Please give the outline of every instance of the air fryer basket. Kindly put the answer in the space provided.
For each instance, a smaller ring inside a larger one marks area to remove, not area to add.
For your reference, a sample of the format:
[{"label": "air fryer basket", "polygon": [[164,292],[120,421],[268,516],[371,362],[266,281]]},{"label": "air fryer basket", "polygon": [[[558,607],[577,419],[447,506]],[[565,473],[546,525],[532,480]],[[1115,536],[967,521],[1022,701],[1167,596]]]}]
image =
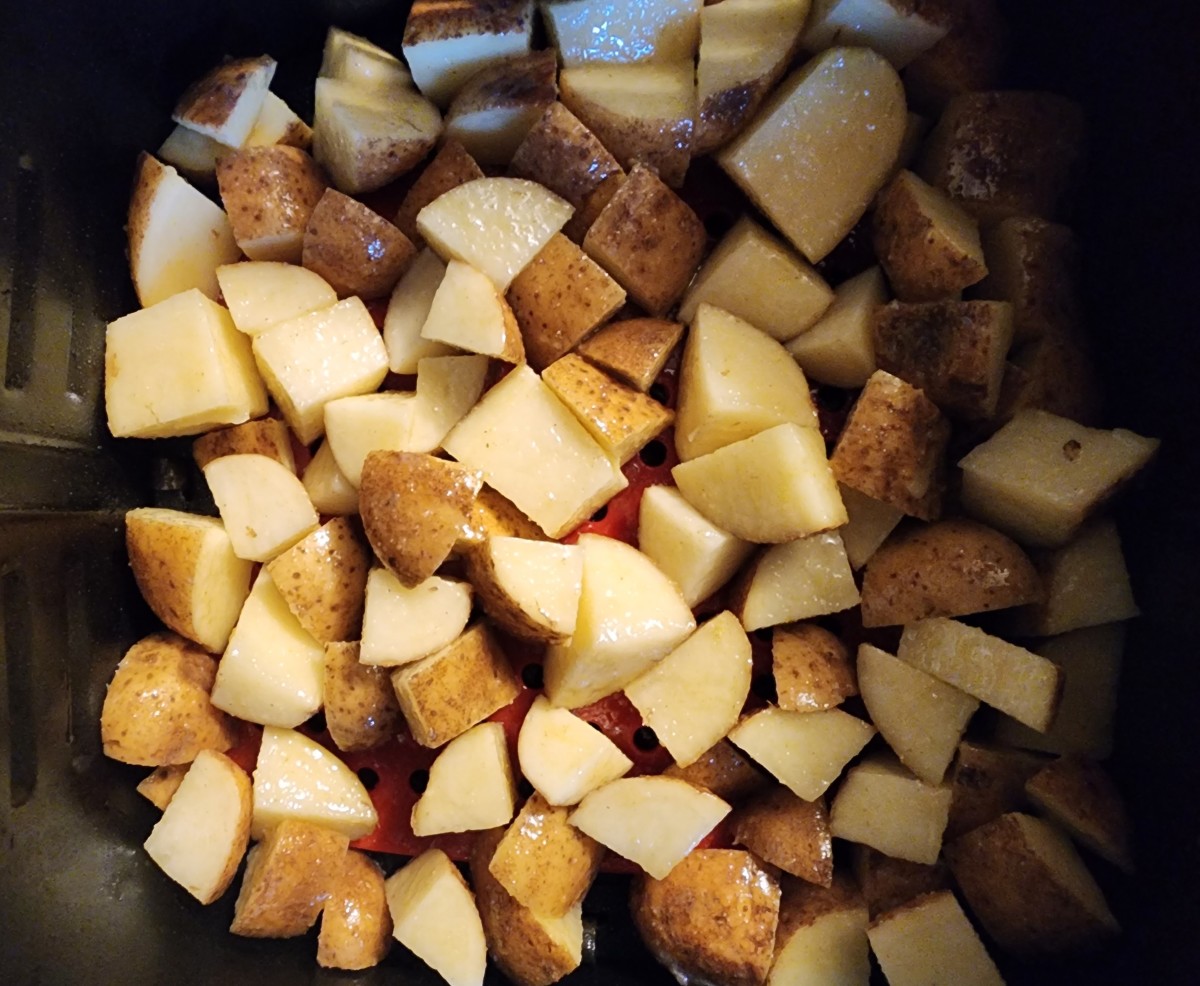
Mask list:
[{"label": "air fryer basket", "polygon": [[[333,21],[397,47],[406,8],[383,0],[128,0],[120,4],[13,0],[0,31],[0,634],[0,983],[155,983],[440,982],[425,966],[394,954],[380,969],[353,976],[316,969],[313,941],[253,941],[228,935],[233,896],[202,909],[157,871],[140,848],[155,813],[132,789],[141,773],[100,756],[97,721],[106,681],[124,649],[150,625],[124,561],[121,513],[137,503],[193,504],[185,443],[120,443],[105,436],[102,403],[103,324],[136,307],[125,260],[122,224],[134,157],[163,139],[173,96],[225,54],[270,53],[281,62],[276,89],[307,112],[324,28]],[[1105,955],[1038,968],[1004,967],[1010,983],[1196,982],[1200,817],[1195,735],[1200,641],[1192,564],[1200,547],[1200,516],[1193,491],[1200,463],[1190,428],[1200,414],[1200,353],[1188,289],[1196,270],[1193,112],[1200,88],[1186,25],[1166,2],[1115,5],[1071,0],[1012,0],[1007,7],[1018,58],[1010,83],[1062,91],[1085,104],[1091,131],[1089,167],[1071,219],[1084,241],[1088,311],[1108,385],[1109,421],[1165,440],[1161,458],[1118,512],[1143,617],[1133,624],[1126,657],[1114,769],[1131,805],[1140,873],[1134,882],[1101,872],[1125,936]],[[588,906],[596,928],[595,957],[569,981],[584,984],[668,983],[621,918],[623,889],[605,882]]]}]

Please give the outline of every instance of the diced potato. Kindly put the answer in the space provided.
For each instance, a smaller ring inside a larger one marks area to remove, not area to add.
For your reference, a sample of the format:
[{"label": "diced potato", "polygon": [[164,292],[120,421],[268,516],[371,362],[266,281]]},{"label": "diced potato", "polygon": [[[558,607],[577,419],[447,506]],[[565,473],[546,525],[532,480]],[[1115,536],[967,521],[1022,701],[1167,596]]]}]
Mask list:
[{"label": "diced potato", "polygon": [[280,144],[307,150],[312,142],[312,129],[281,98],[271,91],[267,91],[261,108],[244,146],[250,147]]},{"label": "diced potato", "polygon": [[505,825],[512,819],[516,792],[503,725],[486,721],[475,726],[451,740],[441,751],[430,766],[427,786],[412,809],[411,825],[414,836],[422,837],[451,832],[478,831]]},{"label": "diced potato", "polygon": [[216,276],[222,297],[238,330],[251,336],[292,318],[334,305],[337,301],[336,292],[320,275],[291,263],[262,261],[227,264],[216,269]]},{"label": "diced potato", "polygon": [[400,279],[393,290],[384,319],[383,338],[388,355],[389,367],[395,373],[416,374],[420,359],[451,354],[452,348],[444,344],[422,337],[420,333],[428,316],[432,302],[447,266],[431,249],[425,248],[416,257],[407,271]]},{"label": "diced potato", "polygon": [[544,695],[538,695],[522,722],[517,747],[521,772],[538,793],[551,805],[576,805],[588,792],[622,776],[631,768],[632,762],[607,736],[568,710],[554,707]]},{"label": "diced potato", "polygon": [[435,293],[425,322],[420,331],[422,338],[454,348],[497,358],[505,362],[515,364],[524,361],[524,349],[519,326],[511,308],[487,275],[468,264],[451,258]]},{"label": "diced potato", "polygon": [[839,530],[851,568],[857,571],[867,563],[892,532],[903,517],[903,513],[895,507],[865,495],[849,487],[839,485],[839,491],[850,520]]},{"label": "diced potato", "polygon": [[1004,982],[976,932],[952,893],[946,890],[919,897],[878,917],[868,930],[870,943],[890,986],[919,986],[923,984],[944,982],[972,986],[1004,986]]},{"label": "diced potato", "polygon": [[598,330],[577,345],[574,350],[593,363],[644,393],[650,390],[682,336],[683,325],[666,319],[641,318],[616,321]]},{"label": "diced potato", "polygon": [[889,855],[919,863],[932,864],[938,860],[952,796],[949,784],[934,785],[920,780],[890,756],[877,755],[851,768],[839,788],[830,811],[830,829],[835,837],[868,845]]},{"label": "diced potato", "polygon": [[839,534],[833,530],[770,546],[749,566],[731,604],[744,626],[750,631],[849,609],[859,603],[859,595]]},{"label": "diced potato", "polygon": [[854,663],[846,646],[835,634],[813,623],[798,623],[794,625],[775,627],[771,639],[772,669],[779,708],[790,711],[820,711],[837,707],[847,698],[858,694]]},{"label": "diced potato", "polygon": [[727,802],[735,803],[769,788],[772,782],[769,776],[726,739],[720,741],[685,768],[674,764],[666,768],[664,775],[680,778],[696,786],[710,791]]},{"label": "diced potato", "polygon": [[1134,870],[1131,856],[1129,823],[1121,794],[1105,770],[1097,762],[1067,755],[1046,765],[1026,782],[1025,789],[1031,801],[1079,843],[1129,873]]},{"label": "diced potato", "polygon": [[158,148],[156,155],[164,163],[178,169],[179,173],[190,182],[210,186],[215,176],[216,161],[222,156],[231,153],[233,149],[183,125],[177,125]]},{"label": "diced potato", "polygon": [[1085,341],[1079,333],[1056,329],[1012,352],[1002,391],[1002,399],[997,414],[997,423],[1005,423],[1022,410],[1039,409],[1068,418],[1081,424],[1096,426],[1101,422],[1101,385],[1097,368]]},{"label": "diced potato", "polygon": [[[394,574],[383,568],[375,568],[369,573],[365,593],[361,661],[366,665],[392,667],[422,659],[453,642],[462,633],[470,615],[472,594],[470,584],[433,575],[412,588],[404,586]],[[397,634],[396,627],[406,627],[405,634]]]},{"label": "diced potato", "polygon": [[1153,457],[1159,441],[1145,438],[1123,429],[1108,431],[1088,428],[1043,411],[1024,411],[962,459],[962,502],[968,513],[1004,531],[1023,544],[1054,547],[1067,543],[1090,514]]},{"label": "diced potato", "polygon": [[921,104],[939,108],[957,93],[992,89],[999,81],[1007,52],[1008,26],[995,0],[967,0],[963,2],[937,8],[948,28],[946,36],[914,60],[906,69],[905,81],[910,97]]},{"label": "diced potato", "polygon": [[354,488],[361,487],[365,461],[372,453],[390,451],[411,451],[418,402],[414,392],[385,390],[380,392],[336,398],[327,402],[324,409],[325,443],[330,449],[339,471]]},{"label": "diced potato", "polygon": [[417,365],[417,385],[409,443],[414,452],[433,452],[440,448],[442,440],[478,401],[486,383],[489,364],[488,357],[477,355],[428,356],[420,359]]},{"label": "diced potato", "polygon": [[443,141],[441,146],[407,191],[394,220],[396,226],[418,247],[424,247],[424,238],[417,229],[416,219],[421,209],[452,188],[485,176],[483,170],[458,140],[450,137]]},{"label": "diced potato", "polygon": [[859,842],[851,844],[854,878],[861,890],[872,919],[912,901],[919,896],[951,889],[951,880],[948,868],[942,859],[932,865],[912,862],[887,855]]},{"label": "diced potato", "polygon": [[203,470],[206,482],[217,506],[235,554],[252,561],[267,562],[316,529],[320,520],[299,478],[276,459],[259,454],[234,454],[213,459]]},{"label": "diced potato", "polygon": [[324,712],[327,729],[337,749],[347,752],[374,748],[395,737],[400,718],[400,710],[386,669],[364,665],[359,661],[360,641],[326,642],[323,680]]},{"label": "diced potato", "polygon": [[667,62],[694,57],[699,40],[701,3],[697,0],[653,0],[633,9],[611,0],[565,0],[565,2],[541,3],[541,9],[547,28],[565,67],[598,63]]},{"label": "diced potato", "polygon": [[192,764],[171,764],[155,768],[138,783],[135,790],[163,812],[174,796]]},{"label": "diced potato", "polygon": [[495,623],[511,635],[537,643],[563,643],[574,634],[582,589],[583,553],[578,546],[499,535],[488,536],[481,548],[468,554],[468,575],[483,608]]},{"label": "diced potato", "polygon": [[862,986],[869,981],[870,969],[867,935],[868,913],[861,896],[848,880],[835,878],[833,886],[828,889],[797,880],[784,880],[773,963],[766,986],[787,986],[799,983],[826,983],[832,986]]},{"label": "diced potato", "polygon": [[216,163],[216,176],[221,198],[239,248],[253,261],[300,262],[307,225],[326,188],[325,176],[310,156],[300,149],[284,145],[247,147],[222,156]]},{"label": "diced potato", "polygon": [[358,491],[340,470],[328,441],[322,441],[303,473],[303,484],[313,505],[321,514],[340,515],[358,514]]},{"label": "diced potato", "polygon": [[460,141],[474,158],[485,165],[505,167],[527,133],[557,96],[557,57],[551,48],[508,57],[485,66],[468,78],[455,96],[446,114],[446,138]]},{"label": "diced potato", "polygon": [[762,860],[806,881],[826,887],[831,886],[834,876],[832,841],[824,797],[809,802],[799,798],[784,786],[776,786],[735,811],[732,817],[732,837],[734,842],[747,848]]},{"label": "diced potato", "polygon": [[246,140],[260,112],[276,69],[276,62],[269,55],[226,61],[191,85],[180,98],[171,119],[230,147],[241,147]]},{"label": "diced potato", "polygon": [[374,967],[387,955],[392,939],[392,923],[386,900],[384,876],[377,863],[364,853],[352,850],[346,854],[341,867],[329,883],[328,898],[323,905],[317,955],[317,964],[324,968],[359,970]]},{"label": "diced potato", "polygon": [[817,0],[805,30],[803,45],[810,50],[817,51],[835,45],[860,45],[871,48],[884,56],[898,69],[903,68],[915,58],[938,42],[946,33],[946,27],[938,15],[940,8],[928,11],[900,0]]},{"label": "diced potato", "polygon": [[886,292],[882,270],[878,267],[873,267],[839,284],[829,307],[813,326],[790,340],[786,347],[807,375],[822,383],[851,389],[862,387],[877,368],[874,354],[873,321],[875,309],[886,301]]},{"label": "diced potato", "polygon": [[192,444],[193,459],[201,470],[214,459],[224,455],[246,453],[266,455],[277,460],[292,472],[296,472],[296,464],[291,435],[285,423],[278,419],[270,417],[250,420],[241,424],[215,429],[197,437]]},{"label": "diced potato", "polygon": [[1024,810],[1030,806],[1025,793],[1025,784],[1046,762],[1044,757],[1024,750],[965,741],[960,744],[950,779],[953,794],[945,838],[949,841],[1008,812]]},{"label": "diced potato", "polygon": [[366,300],[388,295],[416,256],[416,248],[403,232],[365,205],[335,189],[327,189],[313,208],[303,235],[303,266],[320,274],[341,296],[357,295]]},{"label": "diced potato", "polygon": [[550,105],[516,150],[510,163],[510,173],[515,176],[535,181],[545,186],[577,208],[581,207],[590,194],[611,176],[624,173],[615,157],[590,130],[561,103],[556,102]]}]

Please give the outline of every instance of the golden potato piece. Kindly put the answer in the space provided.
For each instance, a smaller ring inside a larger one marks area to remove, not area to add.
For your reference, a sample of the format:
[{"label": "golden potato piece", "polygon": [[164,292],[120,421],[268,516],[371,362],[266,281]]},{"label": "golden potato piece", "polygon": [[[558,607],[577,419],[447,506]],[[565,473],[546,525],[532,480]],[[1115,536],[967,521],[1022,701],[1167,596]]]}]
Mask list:
[{"label": "golden potato piece", "polygon": [[622,174],[623,170],[616,159],[593,133],[569,110],[562,103],[556,102],[550,105],[517,148],[510,163],[510,174],[538,182],[579,208],[591,194],[613,174]]},{"label": "golden potato piece", "polygon": [[1041,580],[1034,565],[1024,550],[1007,536],[983,524],[963,518],[949,518],[926,525],[910,527],[895,534],[878,549],[865,566],[862,587],[862,617],[864,627],[899,625],[932,616],[959,616],[1022,605],[1041,599]]},{"label": "golden potato piece", "polygon": [[396,734],[400,721],[400,709],[386,669],[364,665],[359,662],[360,643],[356,641],[325,643],[323,687],[324,713],[329,732],[339,750],[347,751],[369,749],[384,743]]},{"label": "golden potato piece", "polygon": [[266,567],[273,581],[293,614],[304,629],[319,642],[344,641],[360,635],[370,557],[352,521],[343,516],[329,521],[271,560]]},{"label": "golden potato piece", "polygon": [[815,624],[796,623],[775,628],[772,637],[772,666],[779,708],[795,711],[817,711],[838,707],[846,698],[859,694],[850,651],[836,635]]},{"label": "golden potato piece", "polygon": [[869,846],[855,843],[852,847],[852,865],[854,876],[872,918],[903,905],[923,894],[950,889],[951,884],[949,870],[941,859],[933,864],[919,863],[887,855]]},{"label": "golden potato piece", "polygon": [[1025,790],[1031,801],[1064,829],[1078,842],[1127,872],[1134,871],[1130,851],[1129,824],[1121,794],[1103,767],[1094,761],[1075,756],[1065,756],[1049,763],[1026,782]]},{"label": "golden potato piece", "polygon": [[692,851],[663,880],[644,876],[634,881],[630,905],[634,923],[650,951],[677,972],[734,986],[756,986],[764,982],[771,965],[781,898],[778,882],[747,851],[710,849]]},{"label": "golden potato piece", "polygon": [[302,935],[315,923],[328,898],[333,881],[344,868],[349,841],[346,835],[304,821],[285,819],[277,824],[249,853],[230,928],[232,933],[249,937],[287,938]]},{"label": "golden potato piece", "polygon": [[323,907],[318,943],[317,962],[321,967],[360,971],[377,965],[389,951],[392,939],[392,921],[385,894],[384,876],[378,865],[370,857],[359,851],[350,850],[328,885],[329,896]]},{"label": "golden potato piece", "polygon": [[950,774],[952,793],[951,807],[944,838],[948,842],[967,832],[1008,812],[1025,810],[1029,803],[1025,791],[1026,782],[1046,763],[1046,757],[1028,751],[965,741],[959,745],[957,758]]},{"label": "golden potato piece", "polygon": [[621,320],[602,327],[575,347],[576,352],[591,362],[644,393],[649,391],[682,337],[683,324],[666,319],[640,318]]},{"label": "golden potato piece", "polygon": [[814,801],[804,801],[785,787],[779,786],[747,803],[734,814],[732,823],[733,841],[748,849],[764,861],[806,881],[826,887],[831,886],[833,878],[833,848],[824,796]]},{"label": "golden potato piece", "polygon": [[411,588],[433,575],[468,528],[474,501],[482,485],[482,475],[454,462],[426,454],[378,450],[368,453],[359,487],[360,509],[366,535],[379,558],[407,586]]},{"label": "golden potato piece", "polygon": [[664,775],[679,778],[711,792],[726,802],[734,803],[769,787],[773,781],[728,740],[722,739],[696,760],[683,768],[674,763],[664,771]]},{"label": "golden potato piece", "polygon": [[303,236],[303,266],[324,278],[340,296],[357,295],[365,299],[377,298],[388,294],[416,257],[416,247],[402,231],[356,200],[332,188],[327,190],[313,210]]},{"label": "golden potato piece", "polygon": [[250,134],[261,109],[276,69],[276,62],[268,55],[225,61],[188,87],[179,100],[171,119],[230,147],[240,147]]},{"label": "golden potato piece", "polygon": [[528,540],[549,540],[541,528],[509,500],[493,488],[485,484],[481,488],[474,502],[469,520],[461,537],[456,541],[452,554],[459,555],[472,550],[491,536],[517,537]]},{"label": "golden potato piece", "polygon": [[239,247],[251,260],[299,263],[302,254],[306,227],[326,188],[325,178],[320,168],[305,151],[285,144],[244,148],[222,156],[216,162],[216,174],[221,198]]},{"label": "golden potato piece", "polygon": [[451,138],[445,141],[437,153],[424,168],[406,194],[393,222],[419,250],[426,243],[416,226],[416,215],[428,204],[450,189],[484,176],[482,169],[458,140]]},{"label": "golden potato piece", "polygon": [[190,763],[204,748],[222,752],[232,747],[238,738],[234,721],[209,701],[218,662],[196,645],[172,633],[162,632],[143,638],[124,655],[109,683],[102,710],[100,726],[104,755],[134,765],[155,766]]},{"label": "golden potato piece", "polygon": [[201,470],[214,459],[228,454],[261,454],[274,458],[294,472],[296,468],[290,433],[285,422],[275,418],[258,418],[239,425],[215,429],[195,438],[192,449],[194,462]]}]

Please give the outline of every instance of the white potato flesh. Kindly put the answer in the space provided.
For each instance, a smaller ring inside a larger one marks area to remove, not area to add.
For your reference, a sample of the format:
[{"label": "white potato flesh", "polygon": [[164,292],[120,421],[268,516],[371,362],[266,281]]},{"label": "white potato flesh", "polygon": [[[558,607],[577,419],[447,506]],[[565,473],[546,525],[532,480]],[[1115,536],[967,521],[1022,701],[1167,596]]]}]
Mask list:
[{"label": "white potato flesh", "polygon": [[311,128],[275,93],[268,91],[265,95],[262,106],[244,145],[248,147],[267,146],[283,143],[305,148],[311,139]]},{"label": "white potato flesh", "polygon": [[414,405],[411,432],[409,438],[409,450],[416,452],[433,452],[441,447],[442,440],[478,401],[485,385],[489,362],[487,356],[477,355],[426,356],[417,362],[416,401]]},{"label": "white potato flesh", "polygon": [[553,706],[544,695],[539,695],[534,701],[522,723],[518,739],[518,757],[521,773],[550,804],[562,806],[576,804],[589,792],[622,776],[632,767],[632,761],[603,733],[568,710]]},{"label": "white potato flesh", "polygon": [[236,555],[254,561],[268,561],[318,527],[319,518],[300,479],[284,465],[272,457],[256,454],[234,454],[217,457],[204,467],[204,474]]},{"label": "white potato flesh", "polygon": [[953,983],[957,986],[1004,986],[1004,981],[952,891],[941,891],[923,897],[879,916],[867,932],[871,947],[890,986],[918,986],[938,982]]},{"label": "white potato flesh", "polygon": [[417,256],[393,289],[384,319],[383,337],[389,360],[390,369],[395,373],[406,374],[416,373],[421,358],[447,355],[454,352],[453,347],[421,337],[421,330],[426,321],[434,298],[447,266],[431,249],[425,248]]},{"label": "white potato flesh", "polygon": [[163,162],[176,168],[190,181],[210,182],[214,180],[217,159],[225,154],[231,153],[233,149],[183,125],[177,125],[158,149],[157,155]]},{"label": "white potato flesh", "polygon": [[271,261],[250,261],[218,267],[216,274],[223,299],[238,330],[252,336],[292,318],[334,305],[337,301],[336,292],[319,274],[294,264]]},{"label": "white potato flesh", "polygon": [[369,453],[377,450],[412,451],[411,440],[417,397],[411,392],[385,391],[379,393],[356,395],[329,401],[325,406],[324,418],[327,443],[341,473],[352,486],[359,487],[365,460]]},{"label": "white potato flesh", "polygon": [[670,62],[693,59],[699,46],[701,0],[654,0],[633,4],[612,0],[565,0],[565,2],[543,2],[541,9],[564,66],[568,67],[593,63]]},{"label": "white potato flesh", "polygon": [[493,535],[482,550],[487,553],[490,570],[490,581],[508,604],[520,614],[521,622],[544,633],[543,639],[566,640],[574,634],[582,589],[583,567],[583,551],[578,546]]},{"label": "white potato flesh", "polygon": [[868,986],[871,971],[867,936],[868,910],[864,904],[826,912],[795,928],[788,937],[779,939],[766,986],[797,986],[803,984],[826,986]]},{"label": "white potato flesh", "polygon": [[484,721],[452,740],[443,748],[429,768],[427,786],[412,810],[411,825],[414,835],[421,837],[451,832],[479,831],[506,825],[512,819],[515,802],[515,786],[503,725]]},{"label": "white potato flesh", "polygon": [[839,531],[851,568],[855,570],[861,569],[892,532],[904,516],[902,512],[893,506],[867,496],[849,487],[839,484],[839,491],[849,518],[848,522]]},{"label": "white potato flesh", "polygon": [[361,663],[372,666],[394,667],[420,660],[454,641],[464,631],[470,614],[472,594],[469,583],[433,576],[411,588],[405,587],[395,575],[383,568],[374,568],[368,576],[360,658]]},{"label": "white potato flesh", "polygon": [[834,0],[818,4],[806,28],[803,43],[808,50],[816,51],[836,45],[859,45],[873,49],[888,59],[896,69],[900,69],[941,40],[947,34],[947,25],[924,17],[912,4],[898,0]]},{"label": "white potato flesh", "polygon": [[741,609],[742,623],[748,631],[842,611],[858,605],[860,598],[841,537],[835,530],[804,537],[768,548],[755,564]]},{"label": "white potato flesh", "polygon": [[294,730],[267,726],[264,730],[253,779],[253,809],[252,836],[260,840],[271,828],[286,819],[302,821],[340,832],[352,840],[363,837],[373,831],[378,821],[376,810],[364,786],[355,773],[333,753],[313,740]]},{"label": "white potato flesh", "polygon": [[790,340],[787,349],[809,378],[828,385],[847,388],[861,388],[877,368],[874,350],[872,319],[876,308],[886,302],[887,293],[882,269],[876,265],[837,286],[832,303],[815,325]]},{"label": "white potato flesh", "polygon": [[201,87],[196,99],[189,100],[190,90],[172,116],[174,122],[187,126],[229,147],[240,147],[244,145],[258,118],[277,67],[276,61],[268,56],[220,65],[199,83]]},{"label": "white potato flesh", "polygon": [[517,326],[510,313],[506,319],[506,303],[488,276],[463,261],[450,259],[420,333],[422,338],[458,349],[493,357],[502,357],[514,348],[510,332],[517,332]]},{"label": "white potato flesh", "polygon": [[344,80],[362,88],[384,89],[412,84],[411,76],[397,57],[367,39],[331,25],[327,33],[319,76]]},{"label": "white potato flesh", "polygon": [[303,474],[303,484],[314,507],[322,514],[342,516],[356,514],[360,511],[357,489],[339,469],[328,441],[320,444]]}]

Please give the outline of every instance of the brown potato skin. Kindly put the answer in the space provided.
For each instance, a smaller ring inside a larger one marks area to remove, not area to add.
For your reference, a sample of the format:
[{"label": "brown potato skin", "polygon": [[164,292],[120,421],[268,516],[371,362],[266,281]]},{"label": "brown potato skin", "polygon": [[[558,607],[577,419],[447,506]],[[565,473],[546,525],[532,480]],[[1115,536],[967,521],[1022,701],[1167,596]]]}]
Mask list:
[{"label": "brown potato skin", "polygon": [[559,101],[550,105],[516,150],[510,163],[510,175],[538,182],[566,200],[578,209],[590,195],[611,175],[624,173],[617,160],[591,131]]},{"label": "brown potato skin", "polygon": [[640,318],[616,321],[602,327],[575,347],[576,352],[591,362],[644,393],[649,391],[682,337],[684,326],[680,323],[666,319]]},{"label": "brown potato skin", "polygon": [[361,851],[349,850],[329,884],[329,897],[323,906],[316,961],[321,967],[360,971],[375,966],[387,955],[392,943],[392,919],[386,900],[384,875],[375,861]]},{"label": "brown potato skin", "polygon": [[392,738],[397,732],[400,721],[400,709],[386,669],[362,665],[359,661],[360,642],[356,641],[326,643],[323,680],[324,713],[329,734],[340,751],[354,751],[374,748]]},{"label": "brown potato skin", "polygon": [[645,944],[656,957],[684,973],[734,986],[760,986],[765,980],[772,961],[781,895],[777,881],[750,853],[740,850],[709,849],[692,851],[662,881],[643,875],[634,880],[630,905],[633,920]]},{"label": "brown potato skin", "polygon": [[1042,595],[1041,578],[1027,553],[1009,537],[983,524],[964,518],[949,518],[922,526],[912,526],[891,535],[866,564],[862,584],[862,618],[864,627],[899,625],[934,616],[951,617],[1007,608],[1037,601]]},{"label": "brown potato skin", "polygon": [[664,775],[679,778],[711,792],[727,802],[736,803],[769,787],[773,781],[728,740],[721,740],[689,765],[682,767],[674,763],[663,771]]},{"label": "brown potato skin", "polygon": [[387,295],[415,258],[418,250],[402,231],[366,206],[335,189],[329,188],[312,211],[303,235],[302,265],[325,278],[341,298],[356,294],[366,300]]},{"label": "brown potato skin", "polygon": [[490,486],[484,485],[479,491],[472,507],[471,514],[462,534],[456,540],[452,553],[454,557],[471,555],[490,536],[509,536],[532,540],[549,540],[544,532],[516,506]]},{"label": "brown potato skin", "polygon": [[215,165],[218,188],[238,245],[251,260],[297,262],[301,259],[306,227],[326,188],[325,176],[313,159],[302,149],[280,144],[245,148],[220,157]]},{"label": "brown potato skin", "polygon": [[162,632],[145,637],[126,652],[109,683],[99,723],[105,756],[130,764],[155,767],[192,762],[203,748],[222,752],[232,747],[238,738],[235,721],[210,703],[210,695],[218,662],[195,644],[172,633]]},{"label": "brown potato skin", "polygon": [[1026,782],[1025,789],[1032,803],[1070,834],[1075,840],[1128,873],[1132,873],[1134,868],[1131,854],[1129,821],[1121,793],[1105,769],[1096,761],[1076,755],[1068,755],[1050,762]]},{"label": "brown potato skin", "polygon": [[194,125],[213,127],[221,126],[233,110],[245,89],[248,78],[274,65],[274,60],[266,55],[224,62],[188,87],[178,101],[173,116],[177,123],[182,118]]},{"label": "brown potato skin", "polygon": [[345,517],[335,517],[269,562],[266,567],[274,582],[301,626],[319,642],[343,641],[357,637],[360,632],[370,558],[353,521]]},{"label": "brown potato skin", "polygon": [[733,818],[733,840],[748,849],[766,862],[778,867],[785,872],[823,887],[831,887],[834,875],[832,838],[829,828],[828,814],[824,797],[811,802],[805,801],[784,787],[778,786],[738,809]]},{"label": "brown potato skin", "polygon": [[248,421],[242,424],[216,429],[196,438],[192,446],[193,460],[201,470],[211,461],[224,455],[237,454],[261,454],[275,459],[295,473],[296,468],[289,429],[282,420],[267,417]]},{"label": "brown potato skin", "polygon": [[775,628],[772,637],[772,666],[779,708],[792,711],[819,711],[837,707],[847,698],[858,694],[854,663],[847,647],[835,634],[813,623],[796,623]]},{"label": "brown potato skin", "polygon": [[914,862],[889,856],[869,846],[854,843],[853,871],[872,920],[879,915],[903,905],[923,894],[950,889],[951,883],[949,872],[944,862],[940,861],[932,865]]},{"label": "brown potato skin", "polygon": [[913,104],[934,111],[939,111],[955,94],[991,89],[998,83],[1007,52],[1007,26],[995,0],[939,0],[929,11],[938,22],[948,25],[947,34],[931,48],[919,55],[907,66],[904,77],[905,87]]},{"label": "brown potato skin", "polygon": [[164,811],[180,785],[191,764],[173,764],[157,767],[138,784],[136,790],[159,809]]},{"label": "brown potato skin", "polygon": [[406,194],[393,221],[418,251],[426,243],[416,226],[416,215],[429,203],[451,189],[486,175],[459,141],[449,138],[425,167]]},{"label": "brown potato skin", "polygon": [[843,870],[839,870],[828,887],[818,885],[786,875],[781,877],[780,882],[782,892],[779,919],[776,935],[777,951],[799,930],[810,925],[827,914],[847,910],[861,908],[864,902],[862,893],[854,880]]},{"label": "brown potato skin", "polygon": [[952,800],[944,840],[948,842],[1008,812],[1025,810],[1030,804],[1025,791],[1026,782],[1047,762],[1044,755],[1028,751],[964,741],[960,745],[949,779],[952,787]]}]

